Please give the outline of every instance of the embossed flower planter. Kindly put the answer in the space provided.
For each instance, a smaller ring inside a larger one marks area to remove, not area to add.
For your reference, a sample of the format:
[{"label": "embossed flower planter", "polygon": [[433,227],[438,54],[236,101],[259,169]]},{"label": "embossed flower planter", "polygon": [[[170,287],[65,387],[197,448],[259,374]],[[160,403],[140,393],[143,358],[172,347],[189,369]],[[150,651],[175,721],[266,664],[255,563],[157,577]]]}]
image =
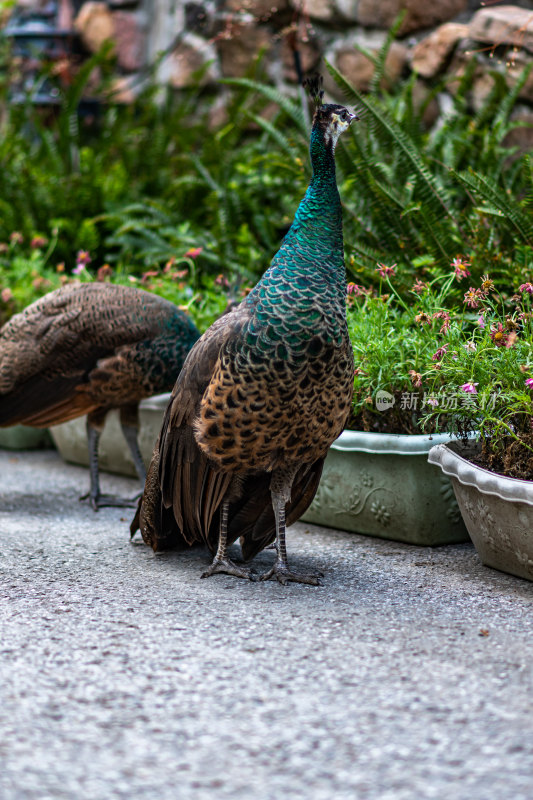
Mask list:
[{"label": "embossed flower planter", "polygon": [[476,444],[462,445],[457,442],[448,445],[440,444],[430,450],[428,457],[429,463],[439,466],[443,474],[450,477],[463,518],[474,545],[483,563],[499,570],[533,581],[533,482],[506,477],[482,468],[468,460],[476,451]]},{"label": "embossed flower planter", "polygon": [[345,430],[331,447],[327,457],[318,491],[303,520],[330,527],[420,545],[438,545],[469,540],[449,479],[435,467],[427,463],[427,454],[434,444],[450,440],[449,435],[401,435],[372,433]]},{"label": "embossed flower planter", "polygon": [[[99,460],[101,469],[108,472],[136,477],[137,475],[130,451],[121,431],[118,412],[114,410],[108,414],[99,445]],[[50,432],[58,450],[65,461],[85,466],[89,465],[86,430],[86,417],[84,416],[51,428]],[[149,464],[155,442],[159,434],[166,408],[170,398],[169,392],[140,401],[140,421],[139,444],[145,465]]]}]

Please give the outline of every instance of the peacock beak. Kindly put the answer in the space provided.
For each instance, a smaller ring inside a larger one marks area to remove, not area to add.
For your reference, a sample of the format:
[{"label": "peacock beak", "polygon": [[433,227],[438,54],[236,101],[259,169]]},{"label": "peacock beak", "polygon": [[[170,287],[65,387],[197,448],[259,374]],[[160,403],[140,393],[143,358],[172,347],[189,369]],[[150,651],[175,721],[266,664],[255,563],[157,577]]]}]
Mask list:
[{"label": "peacock beak", "polygon": [[350,113],[350,117],[349,124],[350,124],[355,121],[359,121],[360,119],[360,117],[354,112],[355,113]]}]

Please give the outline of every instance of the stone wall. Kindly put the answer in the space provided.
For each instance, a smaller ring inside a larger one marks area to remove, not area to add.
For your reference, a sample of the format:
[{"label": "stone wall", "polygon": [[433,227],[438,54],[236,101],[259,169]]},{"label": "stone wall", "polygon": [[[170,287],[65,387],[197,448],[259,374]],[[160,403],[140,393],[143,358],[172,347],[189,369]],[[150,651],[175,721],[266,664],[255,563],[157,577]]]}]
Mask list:
[{"label": "stone wall", "polygon": [[[95,52],[106,39],[113,39],[117,57],[116,98],[128,102],[140,87],[150,65],[157,63],[156,79],[178,90],[194,85],[200,75],[201,84],[221,96],[218,78],[246,76],[261,55],[261,68],[275,85],[289,93],[296,93],[299,75],[318,68],[324,73],[329,95],[340,99],[336,86],[323,66],[323,57],[336,66],[360,91],[367,89],[373,74],[373,64],[356,46],[376,54],[401,11],[404,17],[387,57],[385,80],[390,84],[414,70],[417,74],[416,93],[422,103],[432,84],[446,74],[452,76],[439,99],[427,108],[428,125],[436,119],[470,60],[476,59],[477,64],[471,100],[473,109],[478,109],[493,83],[492,70],[500,71],[509,87],[513,86],[524,66],[533,61],[533,0],[485,5],[479,0],[196,0],[59,0],[58,6],[63,25],[74,25],[88,51]],[[532,120],[533,74],[521,91],[524,119]],[[27,5],[40,0],[22,0]]]}]

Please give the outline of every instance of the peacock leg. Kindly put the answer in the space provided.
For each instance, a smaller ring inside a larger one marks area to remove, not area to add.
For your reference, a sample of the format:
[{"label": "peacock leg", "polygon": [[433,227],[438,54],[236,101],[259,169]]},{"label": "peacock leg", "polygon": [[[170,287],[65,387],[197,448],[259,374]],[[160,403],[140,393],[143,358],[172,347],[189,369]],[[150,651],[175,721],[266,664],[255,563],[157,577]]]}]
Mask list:
[{"label": "peacock leg", "polygon": [[89,460],[90,480],[90,488],[89,492],[80,497],[80,501],[87,501],[95,512],[102,507],[135,507],[137,503],[138,497],[132,499],[124,498],[114,495],[100,493],[99,470],[99,460],[98,453],[99,441],[105,417],[105,412],[98,411],[92,412],[87,417],[87,433]]},{"label": "peacock leg", "polygon": [[139,447],[138,438],[138,431],[136,427],[122,424],[122,431],[125,439],[129,447],[140,482],[144,486],[146,479],[146,470],[141,452]]},{"label": "peacock leg", "polygon": [[224,573],[251,580],[255,580],[254,571],[250,568],[239,566],[229,559],[226,552],[227,544],[227,526],[228,518],[229,500],[224,500],[221,507],[220,520],[219,537],[217,551],[210,566],[200,577],[205,578],[217,573]]},{"label": "peacock leg", "polygon": [[290,498],[290,489],[294,475],[290,477],[290,481],[284,480],[282,475],[274,473],[271,483],[271,495],[276,524],[276,545],[277,557],[273,568],[259,578],[263,581],[275,578],[285,586],[289,581],[313,585],[321,585],[320,578],[324,576],[322,572],[304,574],[292,571],[288,564],[286,546],[286,528],[285,507]]},{"label": "peacock leg", "polygon": [[100,433],[87,419],[86,427],[87,435],[89,460],[90,480],[90,488],[89,492],[79,498],[82,501],[88,501],[94,511],[98,511],[99,505],[99,500],[101,496],[100,490],[99,477],[98,448]]}]

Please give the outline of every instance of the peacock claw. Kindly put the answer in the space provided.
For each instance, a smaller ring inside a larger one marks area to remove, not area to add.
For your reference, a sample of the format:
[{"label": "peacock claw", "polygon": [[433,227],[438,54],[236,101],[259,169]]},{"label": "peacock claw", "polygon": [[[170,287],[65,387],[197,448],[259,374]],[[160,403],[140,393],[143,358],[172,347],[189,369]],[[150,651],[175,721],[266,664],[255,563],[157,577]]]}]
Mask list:
[{"label": "peacock claw", "polygon": [[89,492],[79,498],[79,501],[88,503],[94,511],[98,511],[101,507],[113,507],[136,508],[138,503],[139,494],[130,499],[108,494],[100,494],[94,495]]},{"label": "peacock claw", "polygon": [[255,571],[251,568],[241,567],[239,566],[229,559],[214,559],[208,569],[202,573],[201,578],[206,578],[218,573],[229,574],[238,577],[255,581],[256,579]]},{"label": "peacock claw", "polygon": [[268,572],[261,575],[259,579],[261,582],[275,578],[283,585],[287,585],[289,581],[317,586],[322,585],[320,578],[323,577],[323,573],[319,571],[311,574],[305,574],[294,572],[291,570],[280,565],[275,564]]}]

